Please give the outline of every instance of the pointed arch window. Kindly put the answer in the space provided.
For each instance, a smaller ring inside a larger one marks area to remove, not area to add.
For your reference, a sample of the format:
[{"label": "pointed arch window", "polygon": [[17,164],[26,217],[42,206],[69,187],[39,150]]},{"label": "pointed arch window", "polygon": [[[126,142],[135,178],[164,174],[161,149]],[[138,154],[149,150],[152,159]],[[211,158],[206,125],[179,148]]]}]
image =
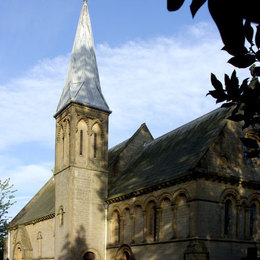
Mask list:
[{"label": "pointed arch window", "polygon": [[97,156],[97,133],[94,133],[94,158],[98,157]]},{"label": "pointed arch window", "polygon": [[83,119],[82,119],[78,122],[77,126],[77,130],[76,145],[76,153],[81,156],[77,157],[79,156],[76,157],[80,160],[84,160],[86,158],[87,152],[87,137],[88,129],[86,121]]},{"label": "pointed arch window", "polygon": [[14,251],[14,259],[19,260],[20,260],[24,259],[23,254],[22,246],[19,244],[17,244]]},{"label": "pointed arch window", "polygon": [[250,227],[249,229],[250,233],[250,237],[253,237],[255,233],[256,216],[256,204],[252,204],[250,207]]},{"label": "pointed arch window", "polygon": [[232,201],[229,199],[225,201],[225,211],[224,228],[224,234],[226,235],[230,235],[231,233],[231,223],[232,207]]},{"label": "pointed arch window", "polygon": [[56,148],[56,158],[55,160],[56,164],[55,168],[59,170],[63,168],[64,160],[64,133],[63,129],[62,124],[59,123],[57,126],[57,131]]},{"label": "pointed arch window", "polygon": [[97,123],[95,123],[92,128],[93,133],[92,136],[92,140],[93,158],[98,159],[100,159],[102,154],[102,143],[101,132],[101,128],[99,124]]},{"label": "pointed arch window", "polygon": [[80,155],[84,154],[83,153],[83,130],[80,130]]}]

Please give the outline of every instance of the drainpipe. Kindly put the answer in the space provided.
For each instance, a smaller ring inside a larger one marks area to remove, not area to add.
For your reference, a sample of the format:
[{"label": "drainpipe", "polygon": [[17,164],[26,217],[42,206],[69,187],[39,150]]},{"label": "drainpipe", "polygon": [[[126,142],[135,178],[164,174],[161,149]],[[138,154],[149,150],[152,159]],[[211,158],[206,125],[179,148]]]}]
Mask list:
[{"label": "drainpipe", "polygon": [[106,260],[107,252],[106,253],[107,241],[107,206],[105,203],[105,249],[104,247],[105,253],[105,260]]}]

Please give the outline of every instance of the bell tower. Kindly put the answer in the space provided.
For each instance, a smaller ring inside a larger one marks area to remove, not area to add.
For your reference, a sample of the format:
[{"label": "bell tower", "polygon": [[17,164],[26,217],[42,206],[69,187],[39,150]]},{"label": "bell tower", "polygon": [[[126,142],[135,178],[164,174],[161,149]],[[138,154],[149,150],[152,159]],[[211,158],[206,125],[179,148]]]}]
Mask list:
[{"label": "bell tower", "polygon": [[107,185],[108,173],[107,169],[108,151],[108,117],[111,112],[102,94],[100,85],[91,26],[88,9],[87,2],[88,1],[84,0],[73,47],[65,84],[55,116],[56,122],[55,180],[55,213],[56,217],[55,226],[55,259],[82,259],[87,256],[91,255],[95,260],[104,260],[106,247],[105,243],[106,217],[106,211],[104,201],[107,195]]}]

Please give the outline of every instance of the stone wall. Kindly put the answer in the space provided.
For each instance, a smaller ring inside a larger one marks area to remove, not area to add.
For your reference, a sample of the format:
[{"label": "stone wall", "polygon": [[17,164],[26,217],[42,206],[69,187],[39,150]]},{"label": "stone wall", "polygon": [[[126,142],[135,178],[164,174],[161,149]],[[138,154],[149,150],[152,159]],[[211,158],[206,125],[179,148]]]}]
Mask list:
[{"label": "stone wall", "polygon": [[[240,259],[236,257],[245,257],[247,248],[251,246],[260,246],[260,193],[256,190],[239,187],[226,183],[221,183],[216,181],[202,180],[203,179],[180,184],[167,188],[155,191],[148,194],[110,204],[108,211],[108,255],[114,259],[116,254],[122,245],[126,244],[130,246],[136,259],[160,259],[164,255],[163,259],[174,259],[179,260],[184,259],[184,253],[188,244],[192,243],[198,239],[203,241],[203,249],[201,254],[205,258],[207,253],[211,259]],[[227,216],[227,211],[225,207],[227,199],[231,201],[230,216]],[[252,205],[256,206],[255,214],[251,209]],[[225,226],[229,226],[228,232],[225,231]],[[119,232],[112,232],[116,227]],[[161,249],[164,253],[160,255]],[[130,224],[125,222],[130,220]],[[129,232],[131,226],[132,233]],[[180,246],[181,250],[176,248]],[[155,255],[151,256],[153,251]],[[238,248],[237,252],[234,248]]]},{"label": "stone wall", "polygon": [[[28,260],[37,259],[44,259],[48,260],[50,259],[54,259],[54,225],[55,219],[51,218],[46,220],[26,225],[20,226],[18,228],[10,230],[9,236],[10,234],[9,255],[10,259],[18,259],[16,260],[24,259]],[[8,255],[8,252],[5,254]]]}]

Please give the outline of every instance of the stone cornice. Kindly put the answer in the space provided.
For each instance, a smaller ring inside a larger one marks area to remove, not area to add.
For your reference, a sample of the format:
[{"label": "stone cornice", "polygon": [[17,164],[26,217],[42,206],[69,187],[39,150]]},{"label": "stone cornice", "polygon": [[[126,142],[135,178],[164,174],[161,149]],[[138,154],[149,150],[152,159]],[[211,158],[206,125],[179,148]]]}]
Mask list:
[{"label": "stone cornice", "polygon": [[8,230],[12,230],[16,229],[21,225],[25,226],[28,225],[35,224],[39,222],[54,218],[55,217],[55,213],[52,213],[47,215],[31,220],[21,224],[17,224],[13,226],[9,226],[8,229]]},{"label": "stone cornice", "polygon": [[[258,240],[243,240],[235,239],[217,238],[199,237],[193,237],[189,238],[177,239],[173,239],[166,241],[158,241],[150,242],[134,243],[130,243],[130,246],[133,247],[148,246],[158,244],[163,244],[188,242],[196,241],[200,241],[209,242],[207,241],[216,242],[233,243],[259,245],[260,243],[260,241]],[[122,245],[121,244],[119,245],[108,245],[107,248],[108,249],[118,248]]]},{"label": "stone cornice", "polygon": [[70,165],[65,167],[58,171],[54,173],[54,176],[57,175],[62,172],[66,170],[67,169],[74,168],[86,170],[97,172],[102,173],[108,174],[108,171],[103,169],[98,169],[94,167],[82,167],[72,164]]},{"label": "stone cornice", "polygon": [[146,194],[181,183],[199,179],[203,179],[216,182],[224,183],[228,183],[236,186],[240,185],[245,188],[260,190],[260,182],[256,181],[248,180],[244,180],[236,176],[224,174],[222,174],[215,172],[209,171],[205,169],[200,168],[196,168],[189,172],[175,177],[164,181],[159,183],[155,183],[155,184],[148,187],[144,187],[134,191],[122,194],[118,194],[107,198],[106,203],[110,204],[124,200],[139,196]]}]

